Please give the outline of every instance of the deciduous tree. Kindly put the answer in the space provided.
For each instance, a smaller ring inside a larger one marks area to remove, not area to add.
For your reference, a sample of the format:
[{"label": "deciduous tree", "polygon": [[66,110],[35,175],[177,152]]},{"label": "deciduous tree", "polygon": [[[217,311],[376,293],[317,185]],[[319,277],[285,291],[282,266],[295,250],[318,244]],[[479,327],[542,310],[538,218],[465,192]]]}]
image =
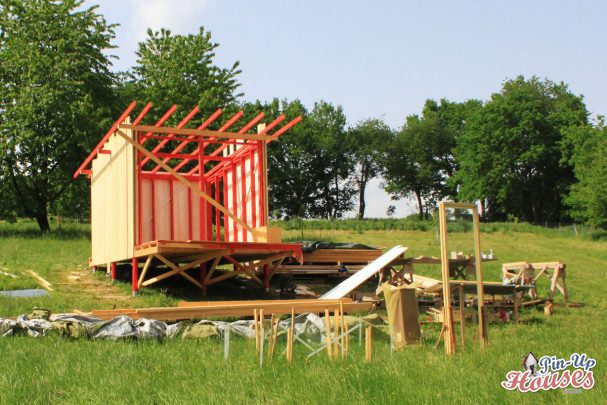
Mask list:
[{"label": "deciduous tree", "polygon": [[104,119],[112,114],[108,111],[113,101],[112,77],[108,70],[110,63],[105,52],[113,47],[110,42],[114,35],[112,28],[94,7],[85,7],[82,1],[74,0],[51,1],[43,0],[3,0],[0,7],[0,157],[2,178],[10,182],[11,193],[2,198],[15,198],[19,207],[27,215],[36,219],[42,232],[50,231],[47,215],[49,203],[55,201],[71,184],[71,175],[92,143],[109,124]]},{"label": "deciduous tree", "polygon": [[570,154],[564,141],[564,134],[568,127],[586,124],[588,115],[581,96],[573,95],[564,83],[556,83],[534,77],[528,79],[521,76],[505,82],[500,93],[493,94],[490,100],[466,122],[463,135],[459,137],[456,152],[459,168],[457,178],[460,185],[459,196],[465,200],[481,200],[484,204],[490,220],[504,220],[509,214],[521,220],[542,224],[546,221],[558,221],[566,218],[566,210],[562,201],[574,179],[572,168],[564,158]]}]

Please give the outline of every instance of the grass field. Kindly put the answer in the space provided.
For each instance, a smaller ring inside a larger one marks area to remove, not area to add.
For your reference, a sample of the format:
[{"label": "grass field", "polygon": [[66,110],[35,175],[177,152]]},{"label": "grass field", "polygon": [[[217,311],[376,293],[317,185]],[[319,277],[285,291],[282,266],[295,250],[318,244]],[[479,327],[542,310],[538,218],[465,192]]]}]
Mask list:
[{"label": "grass field", "polygon": [[[373,362],[365,364],[363,350],[352,340],[352,357],[346,361],[328,361],[325,356],[305,360],[305,349],[296,345],[293,365],[288,365],[281,357],[260,370],[252,341],[234,339],[230,360],[223,362],[223,344],[217,340],[177,340],[130,342],[67,340],[52,336],[37,339],[22,337],[0,338],[0,403],[253,403],[552,403],[557,402],[599,404],[607,397],[607,338],[605,273],[607,265],[607,242],[566,235],[558,231],[520,232],[504,228],[482,234],[482,251],[493,250],[499,260],[484,265],[485,280],[499,280],[501,263],[524,260],[534,261],[561,260],[567,263],[567,280],[571,301],[583,303],[583,308],[556,307],[552,317],[546,318],[539,309],[523,309],[521,324],[489,325],[490,347],[482,353],[474,344],[470,326],[466,347],[450,358],[432,347],[438,335],[437,325],[422,325],[426,345],[390,355],[388,340],[376,333]],[[68,225],[52,236],[38,237],[33,224],[0,225],[0,270],[19,275],[18,280],[0,275],[0,290],[37,287],[36,283],[25,271],[32,269],[51,282],[56,289],[49,296],[29,299],[0,298],[0,317],[29,313],[34,306],[48,308],[54,312],[114,307],[172,305],[181,298],[174,285],[168,284],[145,290],[133,299],[127,282],[119,282],[111,286],[103,274],[84,271],[90,249],[86,226]],[[521,356],[530,351],[539,356],[548,355],[567,357],[574,352],[584,352],[597,360],[594,389],[576,394],[567,394],[561,390],[531,394],[505,391],[500,385],[507,371],[520,369]],[[387,248],[399,243],[409,247],[408,255],[439,255],[439,247],[433,227],[423,230],[370,230],[304,229],[304,239],[358,242]],[[472,233],[457,232],[449,235],[449,250],[472,252]],[[286,229],[284,236],[290,240],[301,239],[301,229]],[[419,273],[432,276],[439,274],[439,268],[419,268]],[[211,299],[225,295],[225,288],[217,288],[209,293]],[[196,292],[188,289],[184,293],[187,299],[195,297]],[[69,282],[70,274],[81,277],[78,283]],[[118,270],[127,279],[127,268]]]}]

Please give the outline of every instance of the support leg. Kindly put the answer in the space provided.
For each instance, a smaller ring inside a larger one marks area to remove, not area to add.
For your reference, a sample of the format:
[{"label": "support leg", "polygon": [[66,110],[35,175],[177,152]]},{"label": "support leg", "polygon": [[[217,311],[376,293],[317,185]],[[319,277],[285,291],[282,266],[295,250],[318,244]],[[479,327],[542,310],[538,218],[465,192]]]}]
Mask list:
[{"label": "support leg", "polygon": [[270,269],[268,264],[266,264],[263,266],[264,276],[264,288],[265,292],[269,292],[270,286]]},{"label": "support leg", "polygon": [[206,263],[202,263],[201,265],[200,263],[200,275],[199,279],[202,286],[202,293],[205,297],[207,293],[207,289],[205,281],[207,276],[207,268]]},{"label": "support leg", "polygon": [[137,293],[139,289],[138,284],[139,274],[138,263],[138,259],[134,257],[132,260],[132,293],[134,297]]},{"label": "support leg", "polygon": [[116,264],[115,262],[111,262],[111,266],[110,264],[111,269],[110,273],[111,279],[112,284],[113,282],[116,278]]}]

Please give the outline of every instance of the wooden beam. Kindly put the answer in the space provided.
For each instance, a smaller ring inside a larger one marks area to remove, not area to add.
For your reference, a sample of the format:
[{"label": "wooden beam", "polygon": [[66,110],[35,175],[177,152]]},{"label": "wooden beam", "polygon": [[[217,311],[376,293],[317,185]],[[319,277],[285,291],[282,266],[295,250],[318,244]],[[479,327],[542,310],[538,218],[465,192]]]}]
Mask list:
[{"label": "wooden beam", "polygon": [[[259,304],[254,301],[250,304],[238,305],[225,305],[206,307],[197,307],[181,308],[175,307],[128,309],[106,310],[93,310],[91,314],[101,319],[111,319],[116,316],[125,315],[134,319],[147,318],[159,320],[172,320],[201,319],[213,317],[235,317],[252,316],[255,309],[278,315],[290,314],[315,313],[323,313],[326,309],[335,310],[339,310],[340,305],[338,301],[334,302],[323,300],[306,300],[310,303],[290,303],[289,300],[281,300],[274,304]],[[343,306],[344,312],[364,312],[373,309],[374,305],[371,303],[363,303],[343,302]]]},{"label": "wooden beam", "polygon": [[481,255],[480,234],[480,222],[477,205],[474,205],[472,209],[473,215],[474,240],[475,248],[475,256],[476,278],[477,286],[478,308],[479,323],[478,330],[480,341],[481,348],[486,348],[488,344],[487,326],[486,323],[484,307],[484,294],[483,279]]},{"label": "wooden beam", "polygon": [[[241,134],[234,132],[222,132],[211,130],[202,130],[185,128],[167,127],[160,127],[145,125],[135,125],[123,124],[118,127],[121,129],[130,129],[134,131],[182,135],[195,136],[219,139],[255,140],[270,141],[278,139],[278,136],[270,135],[246,134]],[[175,139],[174,140],[179,141],[182,139]]]},{"label": "wooden beam", "polygon": [[439,225],[441,241],[441,265],[442,273],[443,295],[443,325],[445,341],[445,353],[449,355],[455,353],[456,349],[455,344],[455,337],[453,327],[453,323],[451,303],[451,297],[449,283],[449,264],[447,244],[447,227],[446,208],[445,203],[441,202],[439,205]]},{"label": "wooden beam", "polygon": [[138,287],[141,288],[143,282],[151,264],[154,257],[154,255],[150,255],[146,260],[145,264],[139,279],[138,283]]},{"label": "wooden beam", "polygon": [[206,253],[195,260],[182,267],[174,264],[160,254],[153,255],[172,269],[172,270],[150,279],[140,284],[143,286],[148,286],[162,280],[177,274],[179,274],[202,289],[202,286],[199,282],[183,272],[209,260],[217,258],[230,252],[226,250],[220,250]]}]

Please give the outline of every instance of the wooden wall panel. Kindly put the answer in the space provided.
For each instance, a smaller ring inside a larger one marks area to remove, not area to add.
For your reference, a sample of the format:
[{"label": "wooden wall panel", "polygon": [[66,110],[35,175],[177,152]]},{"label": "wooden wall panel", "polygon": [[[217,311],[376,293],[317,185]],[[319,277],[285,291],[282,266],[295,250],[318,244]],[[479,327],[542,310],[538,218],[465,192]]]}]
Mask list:
[{"label": "wooden wall panel", "polygon": [[148,179],[142,179],[141,184],[141,208],[142,212],[141,216],[142,228],[142,237],[141,241],[145,242],[153,240],[152,210],[152,206],[151,202],[152,198],[152,180]]},{"label": "wooden wall panel", "polygon": [[154,214],[155,220],[155,229],[156,231],[155,240],[171,240],[170,209],[170,201],[171,197],[170,190],[170,180],[158,180],[154,179],[155,202],[154,206],[155,210]]},{"label": "wooden wall panel", "polygon": [[191,220],[191,239],[196,240],[196,239],[200,240],[204,240],[202,232],[203,232],[200,226],[200,215],[199,217],[200,209],[200,198],[193,193],[189,193],[191,200],[192,217]]},{"label": "wooden wall panel", "polygon": [[[104,147],[111,154],[100,154],[93,160],[92,165],[93,174],[91,178],[91,211],[92,265],[100,265],[112,262],[130,259],[133,255],[134,237],[134,175],[133,170],[134,152],[133,147],[115,134],[109,138]],[[132,136],[131,131],[124,131],[127,135]],[[124,123],[129,123],[128,118]]]},{"label": "wooden wall panel", "polygon": [[174,222],[173,239],[178,240],[190,240],[189,231],[189,220],[188,201],[189,195],[188,190],[190,189],[179,181],[173,181],[173,214]]}]

